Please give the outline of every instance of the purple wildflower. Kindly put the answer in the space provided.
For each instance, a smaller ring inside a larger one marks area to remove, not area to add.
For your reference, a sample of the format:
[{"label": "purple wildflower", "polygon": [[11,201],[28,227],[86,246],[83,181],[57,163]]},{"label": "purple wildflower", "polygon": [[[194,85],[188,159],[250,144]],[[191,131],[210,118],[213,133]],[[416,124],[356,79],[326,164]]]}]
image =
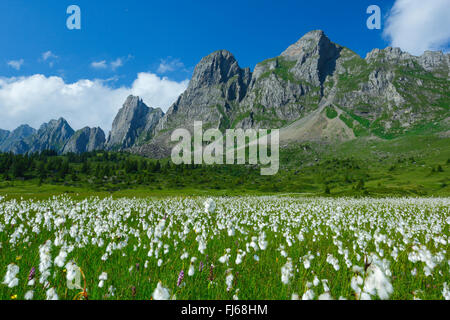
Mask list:
[{"label": "purple wildflower", "polygon": [[199,268],[200,273],[202,271],[204,266],[202,261],[200,261]]},{"label": "purple wildflower", "polygon": [[211,283],[214,279],[214,275],[213,273],[214,267],[211,263],[209,276],[208,278],[210,282],[211,280]]},{"label": "purple wildflower", "polygon": [[184,277],[184,272],[182,269],[179,274],[178,281],[177,280],[177,284],[178,288],[180,286],[182,281]]},{"label": "purple wildflower", "polygon": [[36,268],[34,267],[32,267],[29,273],[28,280],[31,281],[35,276],[36,272]]}]

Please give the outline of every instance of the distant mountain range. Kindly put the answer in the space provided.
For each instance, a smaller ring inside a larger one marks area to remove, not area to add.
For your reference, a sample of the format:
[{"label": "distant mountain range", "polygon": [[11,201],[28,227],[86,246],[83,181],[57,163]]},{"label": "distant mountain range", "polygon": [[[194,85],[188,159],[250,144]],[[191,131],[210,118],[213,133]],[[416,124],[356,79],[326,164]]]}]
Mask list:
[{"label": "distant mountain range", "polygon": [[125,150],[151,157],[159,158],[170,155],[170,134],[176,127],[192,130],[194,121],[203,121],[204,128],[217,128],[224,130],[231,128],[280,128],[280,139],[285,144],[292,142],[317,140],[329,142],[344,141],[361,137],[377,137],[383,139],[390,139],[406,134],[438,133],[449,137],[450,121],[450,54],[428,51],[419,57],[403,52],[397,48],[375,49],[363,59],[351,50],[331,42],[322,31],[316,30],[308,33],[279,56],[257,64],[252,73],[249,68],[241,69],[233,55],[225,50],[217,51],[202,59],[196,67],[188,88],[164,114],[161,109],[148,107],[139,97],[129,96],[115,118],[107,139],[101,128],[84,128],[75,132],[63,118],[42,125],[38,131],[24,124],[12,132],[0,130],[0,152],[24,153],[52,149],[60,153],[78,153],[95,150]]}]

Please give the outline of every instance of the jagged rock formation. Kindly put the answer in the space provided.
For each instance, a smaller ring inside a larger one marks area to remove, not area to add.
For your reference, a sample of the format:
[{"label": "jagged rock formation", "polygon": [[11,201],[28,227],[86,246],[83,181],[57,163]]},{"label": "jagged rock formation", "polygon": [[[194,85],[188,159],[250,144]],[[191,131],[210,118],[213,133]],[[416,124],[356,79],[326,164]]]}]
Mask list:
[{"label": "jagged rock formation", "polygon": [[0,129],[0,145],[7,139],[10,133],[10,131],[6,130]]},{"label": "jagged rock formation", "polygon": [[64,147],[67,141],[71,138],[74,133],[74,131],[70,126],[65,119],[61,118],[57,120],[52,120],[48,123],[44,123],[35,134],[24,140],[24,143],[29,146],[28,152],[32,153],[35,152],[40,152],[44,150],[54,150],[60,152]]},{"label": "jagged rock formation", "polygon": [[27,125],[22,125],[17,128],[11,132],[4,130],[0,130],[0,152],[7,152],[11,151],[15,153],[24,153],[25,146],[22,141],[27,138],[36,133],[36,130]]},{"label": "jagged rock formation", "polygon": [[170,108],[167,113],[161,120],[155,130],[158,137],[162,134],[164,138],[167,138],[168,132],[180,127],[192,129],[194,119],[202,120],[205,127],[228,128],[230,125],[228,115],[229,113],[238,112],[239,104],[245,96],[251,79],[251,73],[249,69],[241,69],[233,55],[224,49],[213,53],[202,59],[196,67],[192,78],[187,89]]},{"label": "jagged rock formation", "polygon": [[251,73],[249,69],[241,69],[233,55],[224,49],[213,53],[202,59],[196,67],[192,78],[187,89],[170,108],[155,128],[153,139],[148,143],[132,148],[131,152],[158,157],[163,157],[170,153],[170,135],[176,128],[185,128],[192,131],[194,120],[202,120],[204,129],[215,127],[225,129],[231,126],[228,114],[238,112],[239,104],[245,96],[251,79]]},{"label": "jagged rock formation", "polygon": [[23,125],[11,132],[7,139],[3,141],[1,151],[4,152],[12,152],[18,154],[40,152],[44,150],[54,150],[60,153],[67,141],[71,138],[74,133],[73,129],[69,125],[65,119],[61,118],[58,120],[52,120],[48,123],[43,124],[38,131],[32,128],[27,125]]},{"label": "jagged rock formation", "polygon": [[70,153],[78,153],[89,152],[97,150],[103,150],[104,146],[106,140],[105,135],[102,129],[98,127],[94,128],[86,127],[82,129],[75,132],[65,145],[62,151],[63,154]]},{"label": "jagged rock formation", "polygon": [[122,150],[130,147],[134,145],[143,143],[152,137],[152,133],[155,127],[164,114],[160,108],[155,109],[148,107],[140,98],[130,95],[126,100],[123,106],[119,111],[113,122],[112,129],[108,137],[106,148],[110,150]]}]

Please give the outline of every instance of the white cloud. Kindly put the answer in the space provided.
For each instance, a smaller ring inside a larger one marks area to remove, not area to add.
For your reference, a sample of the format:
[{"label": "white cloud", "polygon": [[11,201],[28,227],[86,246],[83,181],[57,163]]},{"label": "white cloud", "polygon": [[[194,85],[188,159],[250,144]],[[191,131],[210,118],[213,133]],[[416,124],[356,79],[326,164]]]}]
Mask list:
[{"label": "white cloud", "polygon": [[7,65],[17,70],[20,70],[22,66],[24,63],[24,59],[19,59],[21,60],[13,60],[8,62]]},{"label": "white cloud", "polygon": [[42,58],[45,62],[46,61],[49,59],[56,59],[59,57],[57,56],[50,51],[49,51],[42,53]]},{"label": "white cloud", "polygon": [[448,0],[397,0],[388,15],[384,32],[384,36],[390,41],[393,47],[399,47],[403,50],[415,55],[420,55],[427,50],[439,50],[448,51],[450,42],[450,6]]},{"label": "white cloud", "polygon": [[107,64],[106,60],[101,60],[103,61],[93,62],[91,63],[91,67],[93,67],[95,69],[105,69],[107,68]]},{"label": "white cloud", "polygon": [[160,74],[164,74],[169,72],[173,72],[173,71],[182,69],[185,70],[185,67],[183,63],[178,59],[173,59],[170,57],[166,58],[168,59],[162,59],[158,68],[157,71]]},{"label": "white cloud", "polygon": [[129,94],[139,95],[147,105],[154,107],[160,107],[165,111],[187,87],[188,81],[177,82],[149,73],[139,73],[136,79],[130,87],[111,88],[109,80],[80,80],[74,83],[66,83],[62,78],[54,76],[48,77],[39,74],[27,77],[7,78],[0,78],[0,128],[11,130],[22,124],[26,123],[37,128],[43,123],[63,116],[75,130],[87,126],[100,126],[107,134],[111,127],[113,119]]},{"label": "white cloud", "polygon": [[118,68],[122,66],[123,66],[123,62],[121,58],[117,58],[116,60],[111,62],[110,65],[111,65],[111,69],[114,71]]},{"label": "white cloud", "polygon": [[47,62],[48,62],[48,65],[52,68],[54,65],[56,59],[58,59],[58,56],[53,53],[51,52],[53,51],[49,51],[42,53],[41,59],[43,59],[40,61]]},{"label": "white cloud", "polygon": [[91,67],[95,69],[111,69],[112,71],[116,71],[118,68],[123,66],[125,62],[133,58],[133,56],[129,55],[125,60],[121,58],[117,58],[117,59],[108,63],[106,60],[99,61],[93,62],[91,63]]}]

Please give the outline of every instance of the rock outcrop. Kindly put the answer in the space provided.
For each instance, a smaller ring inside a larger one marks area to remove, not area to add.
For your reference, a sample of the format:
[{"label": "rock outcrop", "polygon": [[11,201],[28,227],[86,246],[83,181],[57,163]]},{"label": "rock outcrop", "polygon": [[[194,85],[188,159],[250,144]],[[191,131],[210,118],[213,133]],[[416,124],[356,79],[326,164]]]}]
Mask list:
[{"label": "rock outcrop", "polygon": [[8,152],[10,151],[16,153],[23,153],[27,152],[27,148],[23,141],[31,136],[36,133],[36,130],[27,125],[22,125],[17,128],[11,132],[4,130],[0,134],[0,152]]},{"label": "rock outcrop", "polygon": [[57,152],[61,152],[67,142],[72,136],[74,134],[74,130],[70,126],[64,118],[59,118],[61,119],[51,121],[42,125],[37,132],[28,138],[24,141],[29,147],[28,152],[40,152],[44,150],[53,150]]},{"label": "rock outcrop", "polygon": [[64,147],[62,151],[63,154],[70,153],[74,153],[79,154],[79,153],[95,151],[104,149],[105,139],[105,135],[102,129],[98,127],[94,128],[85,127],[83,129],[76,131],[72,137],[68,141]]},{"label": "rock outcrop", "polygon": [[123,106],[119,111],[115,118],[106,143],[106,148],[109,150],[123,150],[137,144],[141,144],[149,140],[152,136],[153,131],[155,127],[164,114],[161,109],[150,108],[138,97],[130,95],[126,100]]},{"label": "rock outcrop", "polygon": [[6,130],[0,129],[0,147],[2,143],[7,139],[10,134],[10,131]]},{"label": "rock outcrop", "polygon": [[[154,137],[150,143],[154,146],[143,146],[139,148],[134,148],[135,151],[143,154],[149,154],[147,150],[169,150],[168,148],[171,132],[177,128],[185,128],[192,131],[195,120],[202,120],[204,128],[218,128],[225,129],[230,127],[230,115],[237,113],[239,108],[239,104],[246,95],[251,79],[251,73],[249,68],[241,69],[238,64],[234,56],[229,52],[225,50],[220,50],[213,53],[202,59],[196,67],[192,78],[187,89],[168,110],[155,129]],[[162,148],[154,145],[165,146]]]},{"label": "rock outcrop", "polygon": [[61,152],[67,142],[72,136],[74,134],[74,130],[70,126],[65,119],[61,118],[58,120],[52,120],[48,123],[42,124],[38,131],[26,125],[21,126],[12,132],[7,139],[2,143],[2,152],[12,152],[18,154],[40,152],[44,150],[53,150],[57,152]]}]

